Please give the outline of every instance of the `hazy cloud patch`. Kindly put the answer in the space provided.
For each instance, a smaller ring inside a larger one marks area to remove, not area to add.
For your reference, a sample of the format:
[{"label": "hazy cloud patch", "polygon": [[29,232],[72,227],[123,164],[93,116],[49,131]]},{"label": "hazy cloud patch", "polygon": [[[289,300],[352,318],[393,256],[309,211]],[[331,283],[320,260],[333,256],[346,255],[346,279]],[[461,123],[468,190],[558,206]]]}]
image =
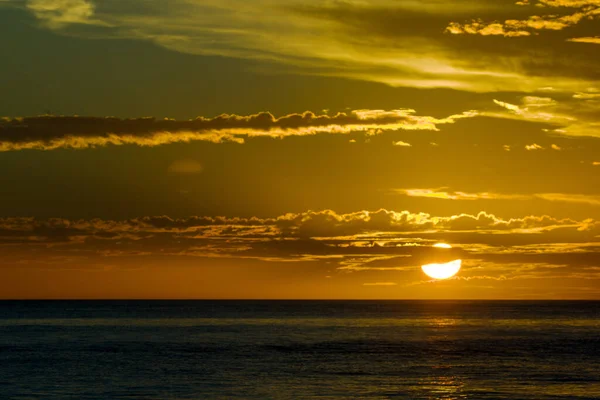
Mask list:
[{"label": "hazy cloud patch", "polygon": [[196,160],[190,159],[182,159],[174,161],[170,164],[168,168],[168,172],[179,174],[200,174],[203,170],[202,164]]},{"label": "hazy cloud patch", "polygon": [[59,29],[71,24],[109,25],[105,22],[94,18],[95,7],[93,2],[86,0],[27,0],[26,7],[44,24],[50,28],[55,29]]}]

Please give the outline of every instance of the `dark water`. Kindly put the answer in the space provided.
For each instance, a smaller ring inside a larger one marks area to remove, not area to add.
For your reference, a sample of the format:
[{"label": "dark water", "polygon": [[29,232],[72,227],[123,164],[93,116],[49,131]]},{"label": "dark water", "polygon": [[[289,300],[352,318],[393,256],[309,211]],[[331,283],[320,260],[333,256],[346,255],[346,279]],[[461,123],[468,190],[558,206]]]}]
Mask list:
[{"label": "dark water", "polygon": [[66,302],[0,302],[0,399],[227,399],[238,398],[277,399],[361,399],[600,399],[600,302],[576,302],[328,301],[202,301]]}]

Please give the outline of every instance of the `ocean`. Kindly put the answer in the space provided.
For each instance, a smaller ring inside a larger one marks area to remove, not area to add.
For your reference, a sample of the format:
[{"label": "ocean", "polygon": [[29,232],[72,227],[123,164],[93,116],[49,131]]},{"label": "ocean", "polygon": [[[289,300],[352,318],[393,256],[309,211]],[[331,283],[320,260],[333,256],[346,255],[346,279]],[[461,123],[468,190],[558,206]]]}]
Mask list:
[{"label": "ocean", "polygon": [[0,399],[386,399],[600,399],[600,302],[588,301],[1,301],[0,306]]}]

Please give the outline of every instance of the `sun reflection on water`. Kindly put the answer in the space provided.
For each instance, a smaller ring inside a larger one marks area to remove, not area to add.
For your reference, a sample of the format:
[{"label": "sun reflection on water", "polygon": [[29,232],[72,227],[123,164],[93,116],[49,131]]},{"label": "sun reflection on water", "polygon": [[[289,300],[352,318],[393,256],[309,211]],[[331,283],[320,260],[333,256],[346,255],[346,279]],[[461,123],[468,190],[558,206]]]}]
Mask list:
[{"label": "sun reflection on water", "polygon": [[458,400],[467,398],[467,394],[463,392],[465,384],[458,376],[449,375],[447,376],[434,376],[421,379],[419,382],[420,389],[426,392],[431,396],[430,399],[443,400]]},{"label": "sun reflection on water", "polygon": [[434,327],[444,327],[453,326],[457,324],[457,320],[452,318],[434,318],[429,321],[430,325]]}]

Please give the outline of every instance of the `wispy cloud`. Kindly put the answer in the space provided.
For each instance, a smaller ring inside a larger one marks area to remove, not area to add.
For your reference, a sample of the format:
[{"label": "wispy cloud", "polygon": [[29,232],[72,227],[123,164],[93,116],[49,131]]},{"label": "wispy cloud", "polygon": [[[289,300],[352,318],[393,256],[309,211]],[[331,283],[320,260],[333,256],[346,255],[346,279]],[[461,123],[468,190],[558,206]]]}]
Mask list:
[{"label": "wispy cloud", "polygon": [[578,38],[571,38],[567,41],[579,43],[600,44],[600,37],[580,37]]},{"label": "wispy cloud", "polygon": [[402,194],[412,197],[418,197],[433,198],[449,200],[466,200],[470,201],[479,200],[525,200],[530,198],[529,196],[516,194],[503,194],[488,192],[470,193],[459,191],[447,191],[443,189],[395,189],[394,192]]},{"label": "wispy cloud", "polygon": [[[166,8],[157,0],[129,0],[125,2],[93,2],[89,0],[29,0],[25,7],[44,27],[80,37],[102,37],[149,41],[174,51],[199,55],[214,55],[264,61],[266,69],[271,63],[286,64],[295,72],[382,82],[389,85],[425,88],[448,88],[478,92],[495,91],[533,91],[546,85],[550,78],[557,89],[566,91],[587,86],[595,79],[565,69],[557,70],[553,68],[543,73],[527,67],[530,51],[508,55],[497,50],[507,62],[497,63],[498,57],[489,57],[492,48],[475,48],[463,52],[463,57],[456,58],[457,44],[446,38],[442,30],[456,34],[530,36],[541,30],[560,30],[596,16],[597,6],[593,1],[571,4],[576,12],[560,16],[553,10],[546,15],[500,21],[487,22],[477,19],[451,23],[452,18],[470,18],[480,12],[490,16],[502,9],[494,2],[456,1],[451,7],[438,1],[400,2],[377,0],[368,2],[348,1],[323,2],[316,0],[282,2],[271,0],[242,1],[232,0],[226,2],[187,0],[172,0]],[[559,7],[555,2],[541,1],[536,4],[536,11]]]},{"label": "wispy cloud", "polygon": [[363,283],[363,286],[397,286],[397,283],[393,282],[377,282],[373,283]]},{"label": "wispy cloud", "polygon": [[589,89],[589,92],[580,92],[573,94],[573,98],[577,99],[588,100],[600,99],[600,94],[597,89],[591,88],[593,89]]},{"label": "wispy cloud", "polygon": [[472,193],[457,191],[449,191],[442,189],[395,189],[394,192],[412,197],[420,197],[447,200],[474,201],[477,200],[533,200],[538,199],[550,201],[587,204],[596,206],[600,205],[600,196],[596,195],[560,193],[546,193],[524,194],[513,194],[486,192],[480,192]]},{"label": "wispy cloud", "polygon": [[535,197],[545,200],[552,201],[561,202],[576,203],[587,204],[596,206],[600,206],[600,196],[596,195],[573,194],[555,193],[545,193],[541,194],[536,194]]},{"label": "wispy cloud", "polygon": [[[582,92],[577,92],[571,96],[572,99],[557,101],[549,97],[523,96],[520,105],[494,99],[494,103],[504,109],[504,112],[500,112],[488,110],[479,114],[496,118],[507,118],[538,123],[548,126],[543,130],[553,135],[570,136],[581,136],[600,137],[600,121],[597,116],[597,107],[596,100],[598,92],[596,88],[591,87]],[[527,150],[541,150],[542,146],[534,143],[527,146]]]},{"label": "wispy cloud", "polygon": [[400,130],[438,130],[438,125],[451,124],[460,119],[473,118],[479,114],[475,111],[469,111],[444,118],[436,118],[429,116],[418,116],[413,109],[400,109],[398,110],[357,110],[347,113],[339,113],[333,116],[315,114],[311,112],[286,115],[278,118],[267,112],[244,116],[224,114],[213,118],[199,117],[190,121],[159,120],[152,118],[131,119],[51,116],[0,119],[0,151],[32,149],[49,150],[64,148],[82,149],[99,146],[132,144],[142,146],[156,146],[174,143],[198,141],[206,141],[215,143],[230,142],[243,143],[247,137],[267,137],[278,138],[322,134],[346,134],[352,132],[369,132],[381,130],[395,131]]}]

